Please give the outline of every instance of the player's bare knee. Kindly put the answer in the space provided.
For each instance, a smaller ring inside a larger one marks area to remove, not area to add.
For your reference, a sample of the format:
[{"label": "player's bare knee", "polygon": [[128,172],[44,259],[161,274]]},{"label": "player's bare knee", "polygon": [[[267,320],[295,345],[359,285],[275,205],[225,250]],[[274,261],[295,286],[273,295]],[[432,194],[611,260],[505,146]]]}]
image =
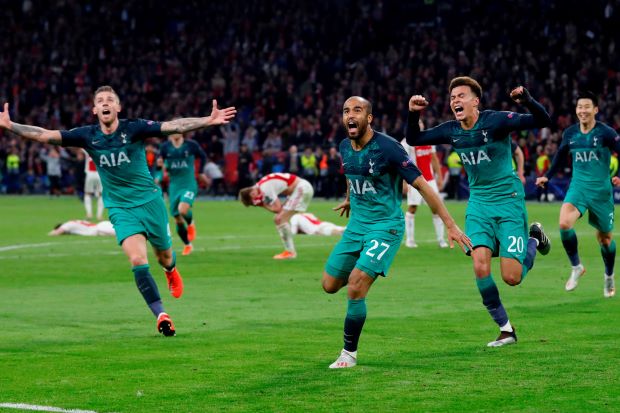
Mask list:
[{"label": "player's bare knee", "polygon": [[140,266],[143,265],[148,264],[148,259],[140,254],[133,254],[128,257],[132,267]]},{"label": "player's bare knee", "polygon": [[325,292],[329,294],[333,294],[339,291],[343,284],[343,281],[328,274],[324,271],[322,281],[322,287]]},{"label": "player's bare knee", "polygon": [[520,273],[510,273],[506,274],[502,274],[502,277],[505,283],[511,286],[515,286],[520,284],[522,279],[522,277]]},{"label": "player's bare knee", "polygon": [[572,222],[571,224],[570,220],[566,220],[560,219],[559,224],[560,230],[570,230],[572,227]]},{"label": "player's bare knee", "polygon": [[489,275],[491,270],[490,265],[490,264],[482,260],[474,260],[473,264],[474,270],[475,275],[479,277],[484,277]]}]

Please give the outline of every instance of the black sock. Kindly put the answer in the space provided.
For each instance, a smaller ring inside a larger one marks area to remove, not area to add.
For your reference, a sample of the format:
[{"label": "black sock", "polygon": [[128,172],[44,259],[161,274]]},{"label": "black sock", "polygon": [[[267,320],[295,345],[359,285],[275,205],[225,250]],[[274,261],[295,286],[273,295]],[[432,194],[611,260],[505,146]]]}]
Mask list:
[{"label": "black sock", "polygon": [[142,265],[131,268],[134,274],[136,284],[145,301],[155,316],[164,311],[157,285],[155,281],[150,273],[148,265]]},{"label": "black sock", "polygon": [[188,245],[189,243],[188,235],[187,230],[185,224],[178,224],[177,222],[176,229],[177,227],[177,232],[182,241],[185,245]]},{"label": "black sock", "polygon": [[364,325],[366,317],[366,306],[365,299],[353,300],[349,299],[348,302],[347,313],[344,324],[344,350],[351,352],[357,351],[358,344],[360,335]]},{"label": "black sock", "polygon": [[613,239],[608,247],[601,245],[601,254],[604,262],[605,268],[605,275],[612,275],[614,272],[614,267],[616,252],[616,245]]}]

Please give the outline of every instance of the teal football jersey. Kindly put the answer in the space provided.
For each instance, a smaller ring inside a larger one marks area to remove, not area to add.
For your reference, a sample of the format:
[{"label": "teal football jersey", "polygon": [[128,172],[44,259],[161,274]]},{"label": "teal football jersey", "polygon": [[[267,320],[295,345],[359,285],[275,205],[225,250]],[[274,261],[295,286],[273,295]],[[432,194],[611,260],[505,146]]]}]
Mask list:
[{"label": "teal football jersey", "polygon": [[125,120],[120,120],[117,130],[111,134],[104,134],[98,124],[75,128],[68,131],[61,131],[62,141],[62,146],[71,147],[80,147],[86,150],[95,163],[101,179],[103,188],[102,196],[106,207],[130,207],[142,205],[161,195],[160,189],[154,182],[147,165],[145,153],[144,139],[150,137],[162,137],[160,122],[141,120]]},{"label": "teal football jersey", "polygon": [[363,232],[373,230],[402,230],[403,222],[403,214],[401,209],[402,195],[402,180],[412,183],[421,173],[409,157],[401,144],[394,139],[386,135],[375,131],[370,141],[359,151],[353,150],[350,139],[344,139],[340,144],[340,152],[342,156],[344,171],[348,181],[351,207],[351,214],[348,228],[356,232]]},{"label": "teal football jersey", "polygon": [[204,152],[196,142],[192,140],[185,140],[177,149],[170,141],[164,142],[160,148],[160,155],[163,159],[170,179],[170,185],[179,188],[192,187],[196,186],[195,171],[195,160],[200,159],[199,169],[201,172],[206,160],[206,156]]},{"label": "teal football jersey", "polygon": [[554,158],[551,166],[546,175],[550,179],[557,171],[561,162],[565,161],[569,152],[572,160],[572,173],[571,186],[576,185],[588,190],[603,189],[608,191],[612,188],[609,176],[609,171],[611,155],[611,151],[620,152],[620,138],[614,129],[600,122],[596,122],[594,128],[585,134],[581,132],[579,124],[572,125],[564,131],[562,141]]},{"label": "teal football jersey", "polygon": [[485,203],[495,203],[524,198],[524,191],[523,186],[512,166],[512,143],[509,135],[511,131],[535,128],[545,126],[549,119],[547,114],[539,104],[532,102],[532,110],[536,111],[538,116],[510,112],[486,110],[481,112],[478,120],[472,129],[463,129],[458,121],[449,121],[424,131],[420,131],[417,125],[418,115],[411,115],[408,123],[407,142],[413,146],[444,144],[451,144],[460,157],[464,168],[467,174],[470,191],[470,200]]}]

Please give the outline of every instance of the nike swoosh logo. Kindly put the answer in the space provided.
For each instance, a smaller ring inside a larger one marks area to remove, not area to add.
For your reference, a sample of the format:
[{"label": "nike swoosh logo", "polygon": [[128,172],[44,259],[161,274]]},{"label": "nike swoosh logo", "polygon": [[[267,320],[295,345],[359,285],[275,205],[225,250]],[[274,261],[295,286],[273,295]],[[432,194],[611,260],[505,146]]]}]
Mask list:
[{"label": "nike swoosh logo", "polygon": [[453,139],[453,142],[457,142],[463,138],[458,138],[460,139]]},{"label": "nike swoosh logo", "polygon": [[101,142],[101,140],[95,140],[91,143],[96,144],[97,144]]}]

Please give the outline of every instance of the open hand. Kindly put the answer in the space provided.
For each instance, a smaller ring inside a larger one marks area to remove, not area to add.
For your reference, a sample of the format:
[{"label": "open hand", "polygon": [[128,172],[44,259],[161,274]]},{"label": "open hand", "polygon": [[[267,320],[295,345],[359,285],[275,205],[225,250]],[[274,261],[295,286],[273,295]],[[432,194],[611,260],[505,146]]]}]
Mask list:
[{"label": "open hand", "polygon": [[235,116],[237,112],[235,107],[230,107],[222,109],[218,109],[217,105],[217,101],[213,98],[213,108],[210,117],[210,125],[217,125],[228,124]]}]

